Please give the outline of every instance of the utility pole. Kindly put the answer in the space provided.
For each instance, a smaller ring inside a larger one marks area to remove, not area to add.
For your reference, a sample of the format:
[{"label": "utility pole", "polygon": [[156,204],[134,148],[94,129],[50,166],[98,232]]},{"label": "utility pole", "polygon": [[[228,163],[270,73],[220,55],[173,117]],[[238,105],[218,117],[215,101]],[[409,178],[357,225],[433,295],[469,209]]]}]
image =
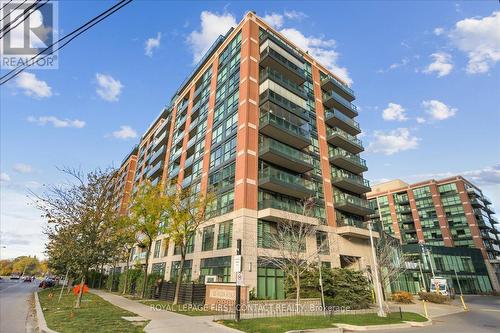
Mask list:
[{"label": "utility pole", "polygon": [[418,260],[419,269],[423,285],[425,291],[427,291],[427,289],[424,275],[423,274],[421,262],[422,261]]},{"label": "utility pole", "polygon": [[465,303],[463,298],[463,294],[461,286],[456,269],[454,267],[454,271],[457,281],[457,282],[459,289],[460,293],[460,297],[464,310],[466,310],[467,311],[468,309]]},{"label": "utility pole", "polygon": [[369,234],[372,253],[372,257],[374,266],[373,272],[374,272],[375,283],[375,287],[377,295],[376,296],[378,303],[379,309],[377,313],[379,317],[386,317],[386,314],[383,308],[382,295],[382,289],[380,284],[378,270],[378,266],[374,244],[373,238],[372,225],[372,221],[370,220],[367,224],[369,230]]}]

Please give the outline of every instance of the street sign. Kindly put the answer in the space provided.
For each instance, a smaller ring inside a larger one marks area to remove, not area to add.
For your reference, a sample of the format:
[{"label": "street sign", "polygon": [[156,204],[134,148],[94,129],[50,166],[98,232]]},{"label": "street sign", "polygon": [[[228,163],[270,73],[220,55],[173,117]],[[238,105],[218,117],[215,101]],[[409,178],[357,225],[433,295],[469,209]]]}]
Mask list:
[{"label": "street sign", "polygon": [[235,255],[234,258],[234,272],[239,273],[237,272],[241,272],[242,268],[242,256],[240,255]]},{"label": "street sign", "polygon": [[244,282],[243,281],[243,273],[241,272],[237,272],[236,275],[236,285],[238,286],[242,286]]}]

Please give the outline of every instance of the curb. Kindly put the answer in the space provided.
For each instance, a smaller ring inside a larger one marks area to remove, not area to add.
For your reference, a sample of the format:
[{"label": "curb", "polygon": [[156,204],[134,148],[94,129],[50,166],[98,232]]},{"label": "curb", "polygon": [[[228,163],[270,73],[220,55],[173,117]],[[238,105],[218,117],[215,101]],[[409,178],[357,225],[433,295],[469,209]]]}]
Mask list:
[{"label": "curb", "polygon": [[36,314],[39,332],[42,333],[59,333],[49,328],[48,328],[41,306],[38,296],[38,292],[34,291],[35,300],[35,304]]},{"label": "curb", "polygon": [[428,319],[426,322],[419,322],[405,321],[405,323],[409,323],[411,326],[412,327],[422,327],[431,326],[433,324],[432,319]]},{"label": "curb", "polygon": [[314,329],[294,330],[288,331],[284,333],[343,333],[344,331],[345,330],[341,327],[333,327],[331,328],[326,328]]}]

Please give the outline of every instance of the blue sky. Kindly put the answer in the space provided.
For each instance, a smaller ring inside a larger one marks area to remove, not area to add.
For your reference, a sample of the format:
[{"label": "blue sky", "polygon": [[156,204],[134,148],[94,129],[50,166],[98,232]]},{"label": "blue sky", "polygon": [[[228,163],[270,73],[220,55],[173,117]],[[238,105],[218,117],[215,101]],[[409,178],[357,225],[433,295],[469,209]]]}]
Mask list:
[{"label": "blue sky", "polygon": [[[406,2],[387,1],[319,2],[275,2],[271,1],[237,2],[185,2],[135,1],[72,42],[59,52],[59,70],[31,70],[1,87],[0,161],[1,177],[1,206],[2,258],[31,253],[41,255],[44,241],[41,232],[44,223],[37,211],[27,206],[27,187],[40,192],[42,184],[62,182],[57,166],[74,166],[87,170],[98,167],[117,166],[193,68],[195,61],[217,36],[239,21],[248,10],[254,10],[302,47],[306,48],[327,66],[350,82],[357,95],[356,103],[361,109],[358,119],[364,131],[362,139],[367,150],[363,155],[370,168],[365,177],[374,182],[397,178],[411,182],[461,173],[482,187],[499,205],[500,199],[500,63],[500,15],[497,1],[471,2],[434,1]],[[59,34],[65,34],[111,5],[111,1],[61,1],[59,5]]]}]

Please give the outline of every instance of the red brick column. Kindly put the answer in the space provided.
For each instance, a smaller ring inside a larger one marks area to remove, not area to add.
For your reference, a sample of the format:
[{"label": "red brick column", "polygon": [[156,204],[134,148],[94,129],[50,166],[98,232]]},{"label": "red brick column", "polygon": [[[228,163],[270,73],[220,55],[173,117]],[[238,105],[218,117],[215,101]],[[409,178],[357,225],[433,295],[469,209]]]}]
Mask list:
[{"label": "red brick column", "polygon": [[319,69],[316,65],[313,65],[312,70],[313,84],[315,101],[316,115],[316,123],[318,134],[318,140],[320,155],[320,163],[323,180],[323,188],[325,199],[325,204],[327,224],[331,226],[337,226],[334,207],[333,196],[333,190],[331,182],[331,169],[329,159],[329,153],[328,144],[326,140],[326,128],[324,106],[323,107],[321,85]]},{"label": "red brick column", "polygon": [[241,34],[242,38],[241,51],[240,76],[238,123],[237,144],[237,153],[235,171],[235,183],[234,206],[235,210],[245,208],[257,210],[258,192],[258,152],[259,100],[259,62],[260,58],[259,43],[259,28],[252,18],[248,20],[243,24]]}]

